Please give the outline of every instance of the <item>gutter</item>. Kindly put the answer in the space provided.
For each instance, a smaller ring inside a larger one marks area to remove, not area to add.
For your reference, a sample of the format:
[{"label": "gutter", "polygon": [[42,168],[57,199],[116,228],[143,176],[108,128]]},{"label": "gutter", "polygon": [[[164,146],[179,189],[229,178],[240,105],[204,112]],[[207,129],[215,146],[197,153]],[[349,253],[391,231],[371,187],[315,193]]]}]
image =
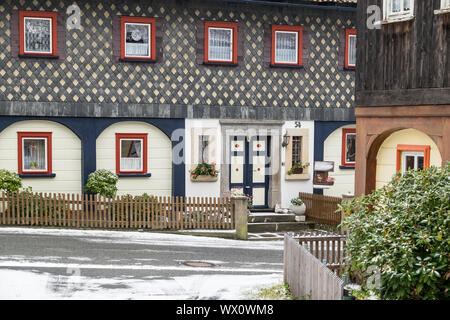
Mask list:
[{"label": "gutter", "polygon": [[221,3],[225,2],[229,3],[249,5],[259,5],[270,6],[281,7],[302,8],[306,8],[323,10],[340,11],[352,12],[356,12],[357,8],[354,6],[340,6],[336,5],[332,6],[308,4],[300,3],[276,2],[260,0],[207,0],[211,2]]}]

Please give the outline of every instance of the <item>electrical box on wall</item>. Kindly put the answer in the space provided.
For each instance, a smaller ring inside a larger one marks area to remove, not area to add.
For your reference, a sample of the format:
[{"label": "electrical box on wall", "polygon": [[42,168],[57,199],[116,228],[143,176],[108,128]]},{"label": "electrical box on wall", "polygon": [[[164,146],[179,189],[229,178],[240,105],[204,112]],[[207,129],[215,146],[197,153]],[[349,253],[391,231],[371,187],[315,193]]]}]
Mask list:
[{"label": "electrical box on wall", "polygon": [[314,162],[314,175],[313,180],[314,188],[322,189],[327,188],[333,185],[334,185],[334,178],[328,176],[329,172],[334,172],[334,161],[318,161]]}]

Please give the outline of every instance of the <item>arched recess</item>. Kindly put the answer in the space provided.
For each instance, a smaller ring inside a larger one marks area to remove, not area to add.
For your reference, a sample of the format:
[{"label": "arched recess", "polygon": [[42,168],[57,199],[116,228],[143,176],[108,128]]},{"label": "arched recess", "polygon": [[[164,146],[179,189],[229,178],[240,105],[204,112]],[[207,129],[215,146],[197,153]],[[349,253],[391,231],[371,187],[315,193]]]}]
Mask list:
[{"label": "arched recess", "polygon": [[391,177],[395,174],[397,165],[396,160],[397,153],[396,146],[401,144],[406,145],[429,145],[431,148],[430,161],[431,165],[441,166],[442,162],[442,153],[436,140],[435,137],[428,135],[422,131],[412,128],[395,128],[382,133],[369,139],[369,146],[367,155],[366,178],[366,194],[390,181]]},{"label": "arched recess", "polygon": [[68,127],[55,121],[43,120],[25,120],[13,122],[0,130],[0,168],[9,170],[15,172],[19,172],[18,149],[19,145],[18,136],[18,132],[51,133],[51,162],[52,170],[51,175],[22,175],[22,182],[24,187],[30,186],[36,192],[53,192],[80,193],[82,190],[82,142],[78,135],[76,134]]},{"label": "arched recess", "polygon": [[120,175],[118,186],[118,194],[130,194],[137,195],[145,193],[156,195],[170,196],[172,193],[172,143],[168,136],[161,130],[155,126],[145,122],[135,121],[121,121],[110,125],[103,130],[98,136],[96,142],[96,169],[105,169],[116,172],[116,134],[147,134],[147,172],[150,176],[141,175],[125,176]]}]

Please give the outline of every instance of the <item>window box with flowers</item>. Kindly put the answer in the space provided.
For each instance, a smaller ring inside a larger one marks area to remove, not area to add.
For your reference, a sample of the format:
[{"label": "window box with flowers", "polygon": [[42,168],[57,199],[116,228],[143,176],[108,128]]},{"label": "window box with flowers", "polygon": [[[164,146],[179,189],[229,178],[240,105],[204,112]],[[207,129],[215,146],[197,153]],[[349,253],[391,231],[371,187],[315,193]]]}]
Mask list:
[{"label": "window box with flowers", "polygon": [[206,162],[199,163],[193,170],[189,170],[190,174],[191,181],[194,182],[214,182],[218,180],[218,175],[219,171],[217,170],[216,169],[216,164],[217,163],[213,162],[210,164]]},{"label": "window box with flowers", "polygon": [[295,163],[287,173],[288,175],[301,174],[303,173],[303,170],[309,166],[309,163],[302,164],[302,162],[300,161],[296,163]]}]

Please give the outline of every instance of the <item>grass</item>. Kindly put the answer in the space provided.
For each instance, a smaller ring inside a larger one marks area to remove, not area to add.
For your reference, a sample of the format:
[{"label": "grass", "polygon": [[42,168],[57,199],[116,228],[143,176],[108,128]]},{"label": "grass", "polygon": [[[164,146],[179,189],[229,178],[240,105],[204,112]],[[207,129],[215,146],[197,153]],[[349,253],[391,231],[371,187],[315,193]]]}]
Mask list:
[{"label": "grass", "polygon": [[262,287],[257,289],[256,292],[250,292],[247,297],[251,300],[295,300],[296,298],[291,294],[288,283],[284,283],[268,287]]}]

